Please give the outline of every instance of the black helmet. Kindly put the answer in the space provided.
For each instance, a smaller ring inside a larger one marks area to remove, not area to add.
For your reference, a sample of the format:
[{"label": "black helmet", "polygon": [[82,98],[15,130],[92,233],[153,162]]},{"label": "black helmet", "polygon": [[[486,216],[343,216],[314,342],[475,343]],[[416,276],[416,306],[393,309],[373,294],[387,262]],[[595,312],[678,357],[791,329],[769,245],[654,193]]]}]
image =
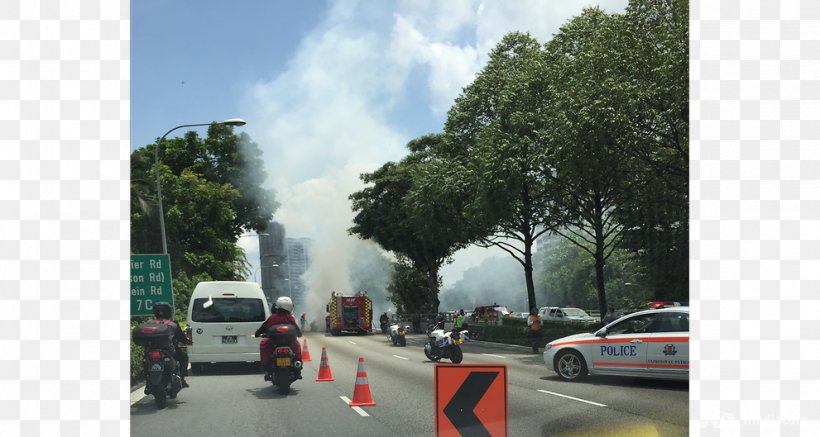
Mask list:
[{"label": "black helmet", "polygon": [[161,319],[171,319],[172,315],[172,308],[169,302],[162,301],[161,302],[157,302],[153,304],[153,313],[156,318]]}]

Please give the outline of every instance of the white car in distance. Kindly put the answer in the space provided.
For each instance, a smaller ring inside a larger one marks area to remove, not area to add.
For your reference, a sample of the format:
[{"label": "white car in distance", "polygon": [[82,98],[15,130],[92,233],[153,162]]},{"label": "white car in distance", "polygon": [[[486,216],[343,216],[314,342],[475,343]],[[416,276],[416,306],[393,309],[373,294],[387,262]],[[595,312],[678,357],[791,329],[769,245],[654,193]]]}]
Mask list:
[{"label": "white car in distance", "polygon": [[599,320],[591,316],[581,309],[577,308],[542,307],[539,310],[539,314],[543,321],[570,321],[592,323],[599,322]]}]

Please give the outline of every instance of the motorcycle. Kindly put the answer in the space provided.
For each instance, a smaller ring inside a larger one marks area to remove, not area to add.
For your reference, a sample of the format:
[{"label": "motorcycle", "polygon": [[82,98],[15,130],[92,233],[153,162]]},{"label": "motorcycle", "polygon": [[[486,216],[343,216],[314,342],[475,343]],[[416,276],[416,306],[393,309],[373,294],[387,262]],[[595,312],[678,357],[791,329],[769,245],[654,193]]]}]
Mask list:
[{"label": "motorcycle", "polygon": [[277,387],[280,394],[285,395],[289,393],[291,384],[299,378],[303,363],[295,358],[295,352],[290,346],[297,336],[297,327],[287,324],[278,324],[270,327],[266,332],[261,334],[260,336],[268,339],[272,346],[274,351],[271,361],[264,370],[266,371],[265,380],[270,381],[273,385]]},{"label": "motorcycle", "polygon": [[450,359],[452,363],[457,364],[461,363],[463,359],[463,354],[460,345],[469,340],[469,331],[465,330],[454,330],[447,332],[437,323],[428,327],[427,334],[429,341],[425,344],[424,351],[426,357],[432,361],[438,361],[444,358]]},{"label": "motorcycle", "polygon": [[167,404],[167,398],[174,399],[181,390],[182,386],[178,362],[174,357],[172,341],[172,334],[171,327],[165,324],[143,323],[135,328],[131,336],[136,344],[144,347],[143,365],[146,382],[145,394],[153,394],[157,409],[164,409]]},{"label": "motorcycle", "polygon": [[392,342],[393,345],[406,346],[406,332],[410,330],[410,326],[403,326],[398,324],[394,324],[389,327],[386,333],[387,339]]}]

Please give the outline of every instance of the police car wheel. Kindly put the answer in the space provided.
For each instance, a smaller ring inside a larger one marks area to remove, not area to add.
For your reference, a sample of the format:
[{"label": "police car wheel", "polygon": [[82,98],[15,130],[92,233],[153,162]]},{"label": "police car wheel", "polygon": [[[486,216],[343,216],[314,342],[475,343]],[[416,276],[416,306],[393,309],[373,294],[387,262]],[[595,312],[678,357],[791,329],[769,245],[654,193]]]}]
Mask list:
[{"label": "police car wheel", "polygon": [[555,367],[558,375],[565,381],[577,381],[583,379],[587,374],[587,368],[584,359],[578,352],[572,351],[568,351],[559,355],[556,359],[556,365]]}]

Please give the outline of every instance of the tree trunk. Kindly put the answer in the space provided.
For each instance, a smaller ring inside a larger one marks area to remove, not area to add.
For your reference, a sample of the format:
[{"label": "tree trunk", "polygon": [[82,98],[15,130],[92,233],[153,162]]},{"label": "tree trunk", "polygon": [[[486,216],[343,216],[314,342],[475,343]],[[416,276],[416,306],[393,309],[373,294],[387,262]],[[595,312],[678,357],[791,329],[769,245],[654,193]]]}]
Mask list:
[{"label": "tree trunk", "polygon": [[596,282],[599,306],[600,316],[602,322],[607,312],[607,306],[605,290],[605,286],[604,269],[605,259],[604,255],[605,245],[603,227],[603,212],[600,206],[600,199],[596,197],[595,206],[596,210],[595,225],[595,244],[596,242],[595,260]]},{"label": "tree trunk", "polygon": [[439,312],[439,306],[440,302],[438,296],[438,272],[439,268],[438,265],[431,265],[428,269],[428,280],[429,294],[431,298],[430,301],[432,306],[432,310],[435,314]]},{"label": "tree trunk", "polygon": [[534,291],[533,271],[532,254],[532,246],[533,242],[528,237],[525,241],[524,264],[526,285],[528,297],[528,311],[533,308],[538,309],[536,302]]}]

